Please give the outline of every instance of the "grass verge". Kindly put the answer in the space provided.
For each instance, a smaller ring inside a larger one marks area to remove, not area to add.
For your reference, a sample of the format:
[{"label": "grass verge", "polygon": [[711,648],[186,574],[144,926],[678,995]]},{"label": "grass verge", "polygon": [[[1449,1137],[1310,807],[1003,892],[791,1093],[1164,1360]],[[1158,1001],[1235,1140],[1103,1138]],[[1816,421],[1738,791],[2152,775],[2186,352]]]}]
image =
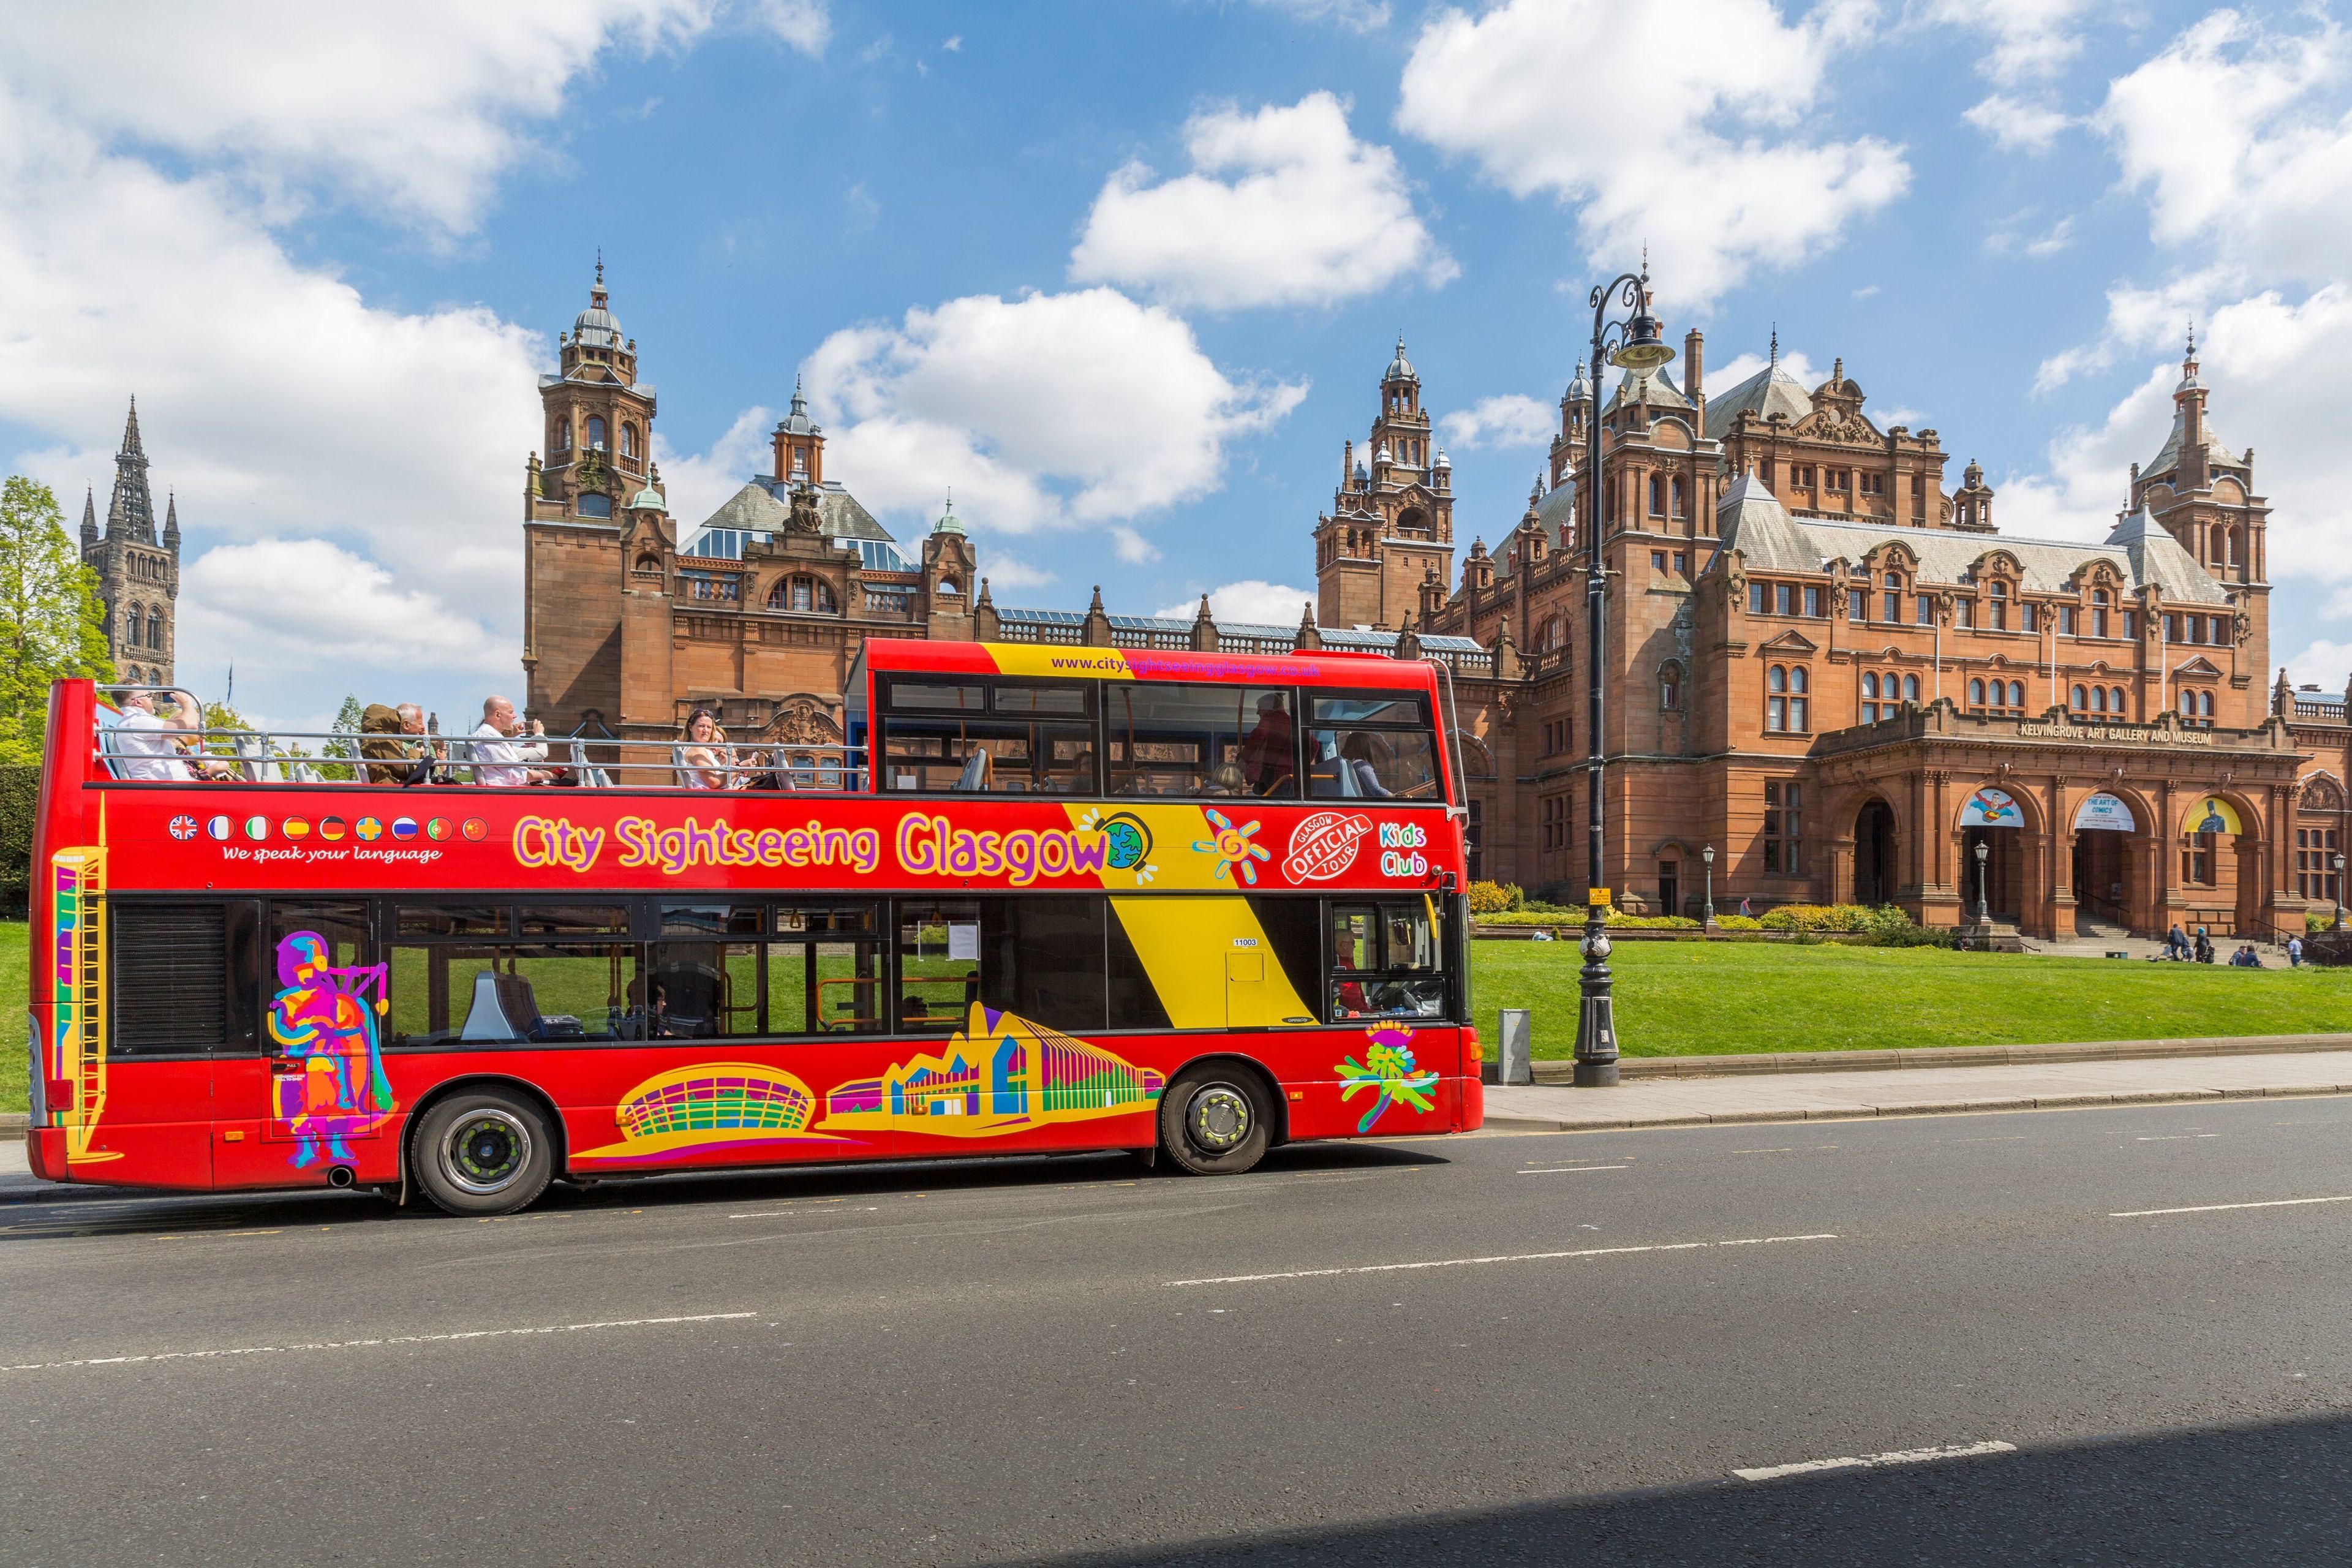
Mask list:
[{"label": "grass verge", "polygon": [[[2236,970],[2220,966],[1823,945],[1628,942],[1616,945],[1611,960],[1621,1049],[1627,1056],[1699,1055],[2315,1033],[2352,1030],[2352,970]],[[1481,1033],[1490,1037],[1498,1008],[1533,1008],[1533,1054],[1565,1058],[1573,1052],[1580,962],[1575,943],[1474,942],[1474,995]]]}]

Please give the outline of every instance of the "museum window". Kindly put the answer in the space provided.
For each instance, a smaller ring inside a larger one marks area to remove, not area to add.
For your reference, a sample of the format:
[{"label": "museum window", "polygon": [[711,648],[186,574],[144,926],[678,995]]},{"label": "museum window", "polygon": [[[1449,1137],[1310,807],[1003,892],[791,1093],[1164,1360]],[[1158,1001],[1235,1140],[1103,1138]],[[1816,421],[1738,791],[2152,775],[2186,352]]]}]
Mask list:
[{"label": "museum window", "polygon": [[1880,695],[1880,678],[1875,672],[1866,672],[1862,676],[1860,689],[1862,702],[1860,710],[1862,722],[1868,723],[1876,722],[1881,715],[1877,700]]},{"label": "museum window", "polygon": [[2117,686],[2110,689],[2111,711],[2120,718],[2127,713],[2128,706],[2125,687]]},{"label": "museum window", "polygon": [[1680,699],[1682,674],[1679,664],[1670,661],[1661,667],[1659,677],[1660,708],[1665,711],[1679,711]]},{"label": "museum window", "polygon": [[1890,624],[1899,623],[1902,618],[1901,591],[1904,585],[1900,574],[1889,572],[1884,574],[1882,581],[1884,588],[1882,619]]},{"label": "museum window", "polygon": [[2076,712],[2088,711],[2088,690],[2083,684],[2075,684],[2071,688],[2069,705],[2070,709]]},{"label": "museum window", "polygon": [[600,492],[586,492],[576,497],[575,514],[583,518],[609,519],[612,515],[613,503],[610,496]]},{"label": "museum window", "polygon": [[1677,475],[1670,480],[1671,515],[1676,518],[1684,518],[1689,516],[1685,479]]},{"label": "museum window", "polygon": [[2294,829],[2294,869],[2298,894],[2308,900],[2334,902],[2341,899],[2341,883],[2334,861],[2339,847],[2343,793],[2334,781],[2319,777],[2305,787],[2297,802],[2300,811],[2318,819],[2307,820]]},{"label": "museum window", "polygon": [[2062,605],[2057,607],[2059,635],[2073,637],[2077,635],[2078,617],[2076,605]]},{"label": "museum window", "polygon": [[2213,616],[2211,620],[2211,643],[2218,646],[2231,646],[2234,642],[2229,619],[2222,616]]},{"label": "museum window", "polygon": [[586,443],[590,449],[602,452],[606,447],[606,423],[601,416],[593,416],[586,421]]},{"label": "museum window", "polygon": [[569,420],[555,425],[551,440],[551,451],[568,451],[572,445],[572,437]]},{"label": "museum window", "polygon": [[1782,583],[1775,585],[1775,607],[1778,615],[1792,616],[1798,614],[1800,603],[1797,584]]},{"label": "museum window", "polygon": [[2103,714],[2107,711],[2107,689],[2102,686],[2094,686],[2091,690],[2091,711]]},{"label": "museum window", "polygon": [[1748,609],[1750,614],[1760,615],[1769,613],[1770,585],[1760,582],[1750,582],[1748,592]]},{"label": "museum window", "polygon": [[1987,595],[1988,629],[1995,631],[2006,631],[2010,629],[2010,613],[2009,592],[2005,584],[1999,582],[1988,584]]},{"label": "museum window", "polygon": [[1903,681],[1903,699],[1906,702],[1915,705],[1918,703],[1920,697],[1920,686],[1916,675],[1905,675]]},{"label": "museum window", "polygon": [[1959,597],[1955,600],[1955,626],[1963,629],[1973,629],[1975,625],[1975,613],[1976,600],[1972,597]]},{"label": "museum window", "polygon": [[1765,805],[1763,828],[1763,867],[1766,871],[1790,875],[1801,873],[1801,785],[1795,781],[1768,781],[1765,784]]},{"label": "museum window", "polygon": [[1662,517],[1665,515],[1664,481],[1661,476],[1652,475],[1648,480],[1648,509],[1651,515]]},{"label": "museum window", "polygon": [[1803,732],[1809,730],[1809,675],[1805,667],[1773,664],[1768,668],[1766,729],[1774,732]]},{"label": "museum window", "polygon": [[2091,636],[2095,638],[2104,639],[2109,637],[2109,624],[2108,595],[2105,590],[2095,590],[2093,595],[2092,625]]},{"label": "museum window", "polygon": [[2195,886],[2214,886],[2213,866],[2216,835],[2210,833],[2189,833],[2184,835],[2181,854],[2181,877],[2184,883]]},{"label": "museum window", "polygon": [[621,427],[621,456],[634,459],[638,454],[636,426],[632,423],[625,422]]},{"label": "museum window", "polygon": [[1969,684],[1969,702],[1972,709],[1980,710],[1985,706],[1986,693],[1985,682],[1979,679],[1972,679]]},{"label": "museum window", "polygon": [[1915,616],[1916,624],[1922,626],[1932,626],[1935,621],[1933,595],[1922,594],[1916,596],[1915,602]]},{"label": "museum window", "polygon": [[1820,585],[1809,584],[1803,588],[1803,613],[1807,617],[1821,618],[1823,615],[1823,590]]},{"label": "museum window", "polygon": [[1660,550],[1651,552],[1652,571],[1663,575],[1667,570],[1666,561],[1667,561],[1666,552]]},{"label": "museum window", "polygon": [[2193,727],[2211,729],[2214,710],[2212,691],[2184,688],[2179,693],[2179,703],[2181,715]]}]

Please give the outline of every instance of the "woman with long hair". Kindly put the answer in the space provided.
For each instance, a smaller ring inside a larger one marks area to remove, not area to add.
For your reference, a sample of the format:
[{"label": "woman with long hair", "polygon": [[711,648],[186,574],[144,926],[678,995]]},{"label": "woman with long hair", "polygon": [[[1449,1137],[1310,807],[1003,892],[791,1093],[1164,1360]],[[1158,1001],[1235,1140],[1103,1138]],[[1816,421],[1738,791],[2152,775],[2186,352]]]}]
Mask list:
[{"label": "woman with long hair", "polygon": [[722,790],[730,787],[730,749],[727,736],[719,724],[714,710],[707,707],[693,708],[680,731],[680,744],[674,749],[674,761],[679,784],[688,788]]}]

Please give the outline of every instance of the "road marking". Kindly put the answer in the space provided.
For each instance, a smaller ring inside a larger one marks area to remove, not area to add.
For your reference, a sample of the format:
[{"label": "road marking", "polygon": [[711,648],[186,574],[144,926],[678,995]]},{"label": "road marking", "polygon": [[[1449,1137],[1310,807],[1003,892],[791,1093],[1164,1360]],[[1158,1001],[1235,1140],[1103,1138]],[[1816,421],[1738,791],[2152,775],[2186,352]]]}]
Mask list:
[{"label": "road marking", "polygon": [[1514,1174],[1522,1176],[1538,1174],[1568,1173],[1587,1171],[1612,1171],[1628,1169],[1627,1164],[1558,1167],[1517,1171]]},{"label": "road marking", "polygon": [[1478,1257],[1179,1280],[1167,1282],[1170,1288],[1205,1285],[1223,1285],[1450,1268],[1473,1265],[1564,1259],[1751,1246],[1839,1238],[1835,1233],[1811,1234],[1734,1239]]},{"label": "road marking", "polygon": [[1813,1460],[1771,1467],[1735,1469],[1732,1474],[1748,1481],[1766,1481],[1801,1474],[1863,1468],[1877,1468],[2017,1451],[2015,1445],[2004,1441],[1991,1440],[1973,1444],[1947,1446],[1865,1456]]},{"label": "road marking", "polygon": [[1735,1150],[1727,1152],[1734,1154],[1752,1154],[1791,1152],[1796,1152],[1793,1146],[1786,1147]]},{"label": "road marking", "polygon": [[2135,1217],[2283,1206],[2293,1206],[2352,1202],[2352,1194],[2345,1195],[2186,1206],[2135,1211],[2111,1212],[2109,1217]]},{"label": "road marking", "polygon": [[878,1205],[866,1205],[854,1210],[836,1207],[757,1211],[730,1214],[727,1217],[731,1221],[752,1219],[809,1217],[833,1217],[845,1213],[858,1212],[878,1212]]},{"label": "road marking", "polygon": [[392,1336],[341,1342],[256,1346],[213,1350],[159,1352],[0,1366],[0,1372],[31,1372],[299,1352],[331,1351],[479,1340],[490,1338],[572,1333],[591,1331],[661,1326],[757,1318],[756,1311],[741,1311],[491,1330]]},{"label": "road marking", "polygon": [[2147,1135],[2138,1136],[2135,1141],[2143,1142],[2171,1141],[2183,1141],[2200,1139],[2217,1138],[2221,1134],[2210,1132],[2192,1133],[2171,1135]]}]

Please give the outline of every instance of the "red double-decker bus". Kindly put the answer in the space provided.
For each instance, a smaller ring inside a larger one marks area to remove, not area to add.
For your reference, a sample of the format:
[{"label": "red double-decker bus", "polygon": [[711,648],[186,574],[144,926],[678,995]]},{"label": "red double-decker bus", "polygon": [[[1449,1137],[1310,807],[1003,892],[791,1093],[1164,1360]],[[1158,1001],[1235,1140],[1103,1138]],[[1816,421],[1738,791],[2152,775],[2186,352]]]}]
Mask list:
[{"label": "red double-decker bus", "polygon": [[583,1183],[658,1172],[1048,1151],[1131,1150],[1193,1173],[1240,1173],[1284,1141],[1475,1130],[1484,1114],[1467,992],[1462,816],[1437,668],[1350,654],[1252,657],[1054,647],[871,641],[851,678],[846,742],[836,749],[735,747],[700,728],[678,743],[556,742],[549,756],[398,740],[357,766],[296,759],[287,737],[198,733],[119,714],[89,682],[60,682],[52,698],[34,874],[30,1164],[47,1179],[207,1190],[365,1186],[473,1215],[520,1209],[556,1178]]}]

